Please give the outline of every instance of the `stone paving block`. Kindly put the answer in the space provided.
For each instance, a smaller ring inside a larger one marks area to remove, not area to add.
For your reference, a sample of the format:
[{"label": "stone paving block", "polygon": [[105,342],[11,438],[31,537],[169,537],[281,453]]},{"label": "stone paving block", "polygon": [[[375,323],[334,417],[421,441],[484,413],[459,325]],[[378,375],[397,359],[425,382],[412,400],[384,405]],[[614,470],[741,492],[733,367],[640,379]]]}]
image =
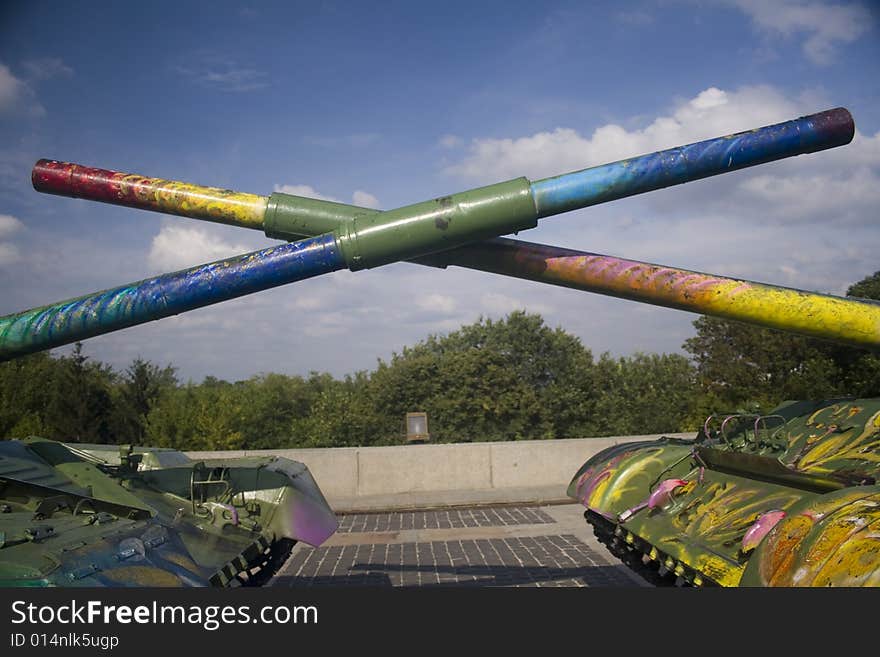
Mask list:
[{"label": "stone paving block", "polygon": [[608,565],[589,547],[570,534],[520,538],[502,538],[394,544],[368,544],[338,548],[315,548],[295,553],[276,584],[294,587],[323,586],[401,586],[405,587],[470,586],[636,586],[631,578]]},{"label": "stone paving block", "polygon": [[493,507],[484,509],[457,509],[434,511],[417,511],[390,513],[369,513],[341,515],[338,533],[355,533],[386,532],[416,529],[509,526],[529,524],[549,524],[555,522],[546,512],[537,507]]},{"label": "stone paving block", "polygon": [[588,531],[576,505],[559,507],[513,506],[342,515],[342,530],[321,549],[299,544],[272,584],[277,586],[398,587],[643,586],[644,582],[603,551]]}]

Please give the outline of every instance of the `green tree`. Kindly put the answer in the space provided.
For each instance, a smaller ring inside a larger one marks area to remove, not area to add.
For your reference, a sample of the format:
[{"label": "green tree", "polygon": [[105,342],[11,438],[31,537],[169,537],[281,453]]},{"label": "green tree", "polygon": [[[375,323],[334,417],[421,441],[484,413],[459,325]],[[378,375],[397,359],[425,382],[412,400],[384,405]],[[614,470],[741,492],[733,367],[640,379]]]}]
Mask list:
[{"label": "green tree", "polygon": [[77,342],[71,355],[58,359],[56,375],[48,382],[49,396],[43,417],[48,437],[72,442],[92,442],[103,443],[112,442],[113,413],[111,390],[117,378],[112,368],[97,361],[92,361],[82,352],[82,344]]},{"label": "green tree", "polygon": [[785,398],[825,397],[837,395],[840,376],[834,361],[816,340],[735,322],[709,317],[701,317],[693,322],[698,335],[685,341],[683,348],[692,355],[697,367],[699,384],[703,391],[722,402],[725,410],[757,407],[767,411]]},{"label": "green tree", "polygon": [[320,390],[316,391],[314,385],[300,377],[290,377],[279,374],[266,374],[254,377],[237,385],[237,390],[242,397],[244,418],[242,429],[244,443],[250,448],[279,448],[304,445],[308,442],[307,429],[302,426],[301,420],[309,416],[312,408],[320,394]]},{"label": "green tree", "polygon": [[0,364],[0,438],[21,438],[31,435],[49,436],[49,430],[45,418],[45,409],[49,406],[53,391],[57,389],[53,382],[60,372],[59,362],[47,353],[37,353]]},{"label": "green tree", "polygon": [[593,382],[592,357],[577,338],[557,329],[546,327],[541,316],[517,311],[502,320],[481,319],[445,336],[432,335],[424,341],[393,356],[390,363],[381,362],[370,378],[370,388],[385,439],[400,438],[405,412],[424,411],[429,414],[429,429],[435,441],[472,440],[504,440],[589,435],[592,429]]},{"label": "green tree", "polygon": [[207,386],[188,384],[182,387],[167,390],[161,395],[148,414],[145,426],[147,440],[150,444],[184,450],[215,450],[238,449],[245,447],[243,427],[245,418],[243,398],[232,384]]},{"label": "green tree", "polygon": [[359,372],[354,375],[347,376],[342,380],[325,380],[318,395],[314,400],[307,415],[296,423],[298,437],[302,438],[304,447],[334,447],[371,445],[381,441],[381,426],[376,417],[372,400],[367,388],[369,379],[365,372]]},{"label": "green tree", "polygon": [[[702,397],[697,405],[700,411],[707,410],[707,400],[721,405],[713,410],[730,410],[741,408],[768,410],[785,399],[815,399],[846,395],[859,396],[880,396],[880,358],[867,350],[844,346],[764,328],[708,317],[702,317],[693,322],[698,334],[684,342],[684,349],[691,354],[696,365]],[[847,295],[880,299],[880,271],[849,287]]]},{"label": "green tree", "polygon": [[596,435],[625,435],[684,431],[688,428],[688,420],[696,403],[695,370],[686,357],[674,354],[649,354],[637,353],[631,357],[615,359],[604,353],[596,364],[598,395],[596,410]]},{"label": "green tree", "polygon": [[145,442],[150,445],[184,450],[193,449],[198,439],[196,422],[197,394],[196,386],[189,384],[183,386],[164,390],[149,411],[144,424]]},{"label": "green tree", "polygon": [[[857,348],[838,346],[828,344],[826,349],[842,372],[842,387],[846,394],[861,397],[871,397],[880,396],[880,353]],[[876,301],[880,301],[880,270],[850,286],[847,291],[847,296]]]},{"label": "green tree", "polygon": [[873,274],[850,286],[846,293],[847,296],[872,300],[880,300],[880,269]]},{"label": "green tree", "polygon": [[116,433],[116,442],[123,443],[144,444],[147,418],[152,408],[157,402],[163,391],[178,386],[174,368],[169,365],[163,368],[137,356],[126,370],[115,390],[116,394],[115,402],[117,418]]}]

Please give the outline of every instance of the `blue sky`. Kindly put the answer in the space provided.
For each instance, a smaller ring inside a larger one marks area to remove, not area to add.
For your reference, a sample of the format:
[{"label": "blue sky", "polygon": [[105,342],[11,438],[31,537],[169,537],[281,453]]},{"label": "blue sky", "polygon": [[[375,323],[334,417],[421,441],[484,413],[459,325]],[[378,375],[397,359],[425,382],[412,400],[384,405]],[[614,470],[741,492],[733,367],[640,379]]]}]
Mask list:
[{"label": "blue sky", "polygon": [[[848,285],[879,269],[877,210],[880,199],[880,12],[869,2],[656,0],[643,2],[148,3],[6,2],[0,10],[0,315],[264,246],[270,242],[260,233],[36,193],[29,184],[31,166],[41,156],[267,195],[277,189],[386,209],[520,175],[538,178],[841,106],[851,109],[858,132],[852,145],[551,218],[523,237],[537,241],[807,289],[843,294]],[[366,368],[426,336],[523,307],[581,337],[594,352],[676,351],[693,331],[691,314],[457,269],[438,271],[400,264],[366,272],[342,272],[86,341],[86,352],[123,369],[135,356],[177,365],[183,378],[244,378],[264,371],[346,373]]]}]

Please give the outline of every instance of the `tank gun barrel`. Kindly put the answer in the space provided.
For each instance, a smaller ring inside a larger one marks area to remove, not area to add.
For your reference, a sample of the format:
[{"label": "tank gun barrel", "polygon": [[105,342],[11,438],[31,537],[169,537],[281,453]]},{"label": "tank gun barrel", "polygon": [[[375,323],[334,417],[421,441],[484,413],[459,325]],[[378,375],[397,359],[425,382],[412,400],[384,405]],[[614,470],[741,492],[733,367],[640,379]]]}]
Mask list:
[{"label": "tank gun barrel", "polygon": [[681,269],[605,255],[504,238],[496,238],[420,258],[415,262],[436,266],[458,266],[712,316],[822,339],[857,347],[880,348],[880,303],[869,300],[847,298]]},{"label": "tank gun barrel", "polygon": [[[835,108],[781,123],[677,147],[531,182],[529,190],[533,199],[538,219],[797,155],[819,151],[847,144],[854,136],[854,121],[846,108]],[[315,235],[334,230],[340,221],[352,217],[350,206],[317,201],[280,193],[266,197],[188,183],[88,167],[77,164],[44,159],[37,162],[32,171],[32,184],[37,191],[109,203],[246,227],[263,227],[269,237],[290,239],[290,227],[301,221],[299,235]],[[278,223],[284,223],[283,231],[276,228]]]},{"label": "tank gun barrel", "polygon": [[527,179],[520,178],[389,211],[362,214],[318,236],[167,274],[0,318],[0,360],[62,345],[274,287],[345,268],[355,270],[377,266],[532,227],[537,224],[537,214]]},{"label": "tank gun barrel", "polygon": [[344,265],[335,246],[333,235],[282,245],[230,259],[211,263],[125,285],[0,318],[0,361],[47,349],[184,312],[258,291],[340,269]]},{"label": "tank gun barrel", "polygon": [[[738,321],[862,347],[880,347],[880,306],[874,303],[736,279],[599,254],[502,238],[465,245],[412,260],[420,264],[444,267],[454,265]],[[264,230],[269,237],[291,240],[309,237],[323,231],[331,231],[361,215],[378,214],[378,210],[275,193],[269,198],[212,188],[43,160],[34,169],[35,186],[43,191],[112,202]],[[730,145],[738,139],[737,135],[682,147],[531,184],[533,189],[565,188],[577,177],[617,182],[597,186],[598,199],[611,200],[641,184],[641,192],[656,183],[657,177],[632,175],[636,169],[657,171],[658,162],[679,162],[678,181],[685,175],[683,167],[690,166],[690,176],[712,169],[696,153],[714,153],[716,165],[722,144],[734,152],[743,151],[743,139],[737,148]],[[789,151],[795,134],[802,138],[801,147],[816,149],[842,143],[853,130],[852,120],[846,110],[833,110],[751,132],[753,146],[773,134],[786,137]],[[623,185],[623,171],[637,182]],[[772,139],[769,143],[776,149],[780,144]],[[549,202],[538,196],[546,209]]]},{"label": "tank gun barrel", "polygon": [[[255,228],[262,227],[268,236],[293,239],[307,235],[308,239],[196,267],[0,318],[0,360],[46,349],[344,268],[356,270],[463,248],[460,252],[421,261],[438,267],[453,264],[646,301],[711,314],[721,314],[712,305],[693,302],[698,295],[678,293],[657,294],[658,286],[647,285],[635,292],[594,274],[607,257],[509,240],[479,241],[536,226],[539,218],[798,154],[817,151],[850,142],[855,131],[851,115],[841,108],[766,127],[529,183],[521,178],[385,212],[279,194],[265,197],[47,160],[38,161],[31,176],[37,190]],[[694,280],[695,273],[661,268],[676,280]],[[719,285],[732,280],[701,275]],[[586,259],[595,264],[594,268],[573,265]],[[742,291],[745,281],[734,282],[734,291]],[[861,326],[847,333],[871,333]],[[765,301],[760,293],[751,305]],[[876,343],[877,321],[871,339]],[[789,328],[787,319],[779,327]]]}]

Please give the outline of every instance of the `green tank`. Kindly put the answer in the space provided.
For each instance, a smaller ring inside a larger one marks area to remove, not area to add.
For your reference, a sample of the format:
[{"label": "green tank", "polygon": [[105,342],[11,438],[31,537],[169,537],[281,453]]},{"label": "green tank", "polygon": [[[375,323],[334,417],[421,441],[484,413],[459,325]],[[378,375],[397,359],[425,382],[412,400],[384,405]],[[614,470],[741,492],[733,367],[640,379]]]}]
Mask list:
[{"label": "green tank", "polygon": [[0,441],[0,586],[215,586],[264,585],[284,562],[297,540],[318,546],[336,531],[337,520],[304,464],[280,457],[193,460],[176,450],[62,443],[33,437],[22,440]]},{"label": "green tank", "polygon": [[720,414],[709,417],[694,440],[664,438],[654,441],[618,444],[593,456],[577,471],[566,492],[586,507],[585,518],[612,553],[654,583],[735,586],[880,586],[880,425],[880,399],[849,399],[785,402],[766,415]]},{"label": "green tank", "polygon": [[[789,121],[537,181],[521,178],[384,212],[277,193],[268,197],[44,159],[31,172],[35,190],[262,230],[289,243],[0,317],[0,360],[10,359],[345,268],[355,271],[402,260],[440,268],[459,266],[745,322],[863,347],[880,347],[880,304],[825,295],[501,237],[527,229],[553,215],[792,156],[843,146],[853,138],[854,124],[847,110],[839,108]],[[711,418],[695,441],[672,440],[626,444],[601,453],[582,466],[568,492],[587,506],[587,519],[613,551],[654,578],[699,584],[877,584],[877,529],[878,400],[835,400],[822,403],[793,402],[764,417],[730,415]],[[192,461],[179,451],[64,444],[33,437],[0,442],[0,585],[212,585],[263,584],[281,564],[296,540],[318,546],[336,530],[336,519],[304,465],[276,457]]]}]

